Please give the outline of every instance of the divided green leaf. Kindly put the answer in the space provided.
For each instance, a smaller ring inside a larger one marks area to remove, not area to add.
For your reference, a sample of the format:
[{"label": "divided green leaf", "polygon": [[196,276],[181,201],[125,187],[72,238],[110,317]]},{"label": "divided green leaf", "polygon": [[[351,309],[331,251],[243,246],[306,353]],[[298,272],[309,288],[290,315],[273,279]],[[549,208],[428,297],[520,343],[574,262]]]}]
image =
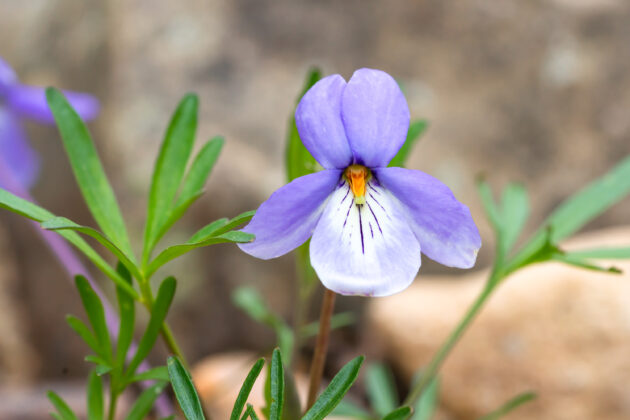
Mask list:
[{"label": "divided green leaf", "polygon": [[167,366],[172,386],[180,406],[187,420],[205,420],[202,407],[200,400],[189,373],[182,365],[180,361],[176,357],[172,356],[167,359]]}]

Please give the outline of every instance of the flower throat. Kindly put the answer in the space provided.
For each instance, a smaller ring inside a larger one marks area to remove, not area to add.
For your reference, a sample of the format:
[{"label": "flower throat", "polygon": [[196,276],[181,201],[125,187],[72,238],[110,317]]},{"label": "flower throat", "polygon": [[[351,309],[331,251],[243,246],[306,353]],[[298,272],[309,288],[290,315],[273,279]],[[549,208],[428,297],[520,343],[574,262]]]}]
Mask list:
[{"label": "flower throat", "polygon": [[353,164],[345,169],[344,176],[350,187],[354,195],[355,204],[360,205],[365,204],[365,197],[366,185],[371,176],[369,169],[361,165]]}]

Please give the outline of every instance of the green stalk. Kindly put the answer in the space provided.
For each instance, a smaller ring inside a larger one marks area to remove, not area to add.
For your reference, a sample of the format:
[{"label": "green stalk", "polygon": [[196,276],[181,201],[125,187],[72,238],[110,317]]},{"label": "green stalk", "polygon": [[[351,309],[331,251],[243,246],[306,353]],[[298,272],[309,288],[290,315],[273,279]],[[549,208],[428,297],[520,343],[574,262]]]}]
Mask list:
[{"label": "green stalk", "polygon": [[421,378],[413,388],[405,400],[402,406],[409,406],[413,407],[436,375],[452,349],[458,342],[471,323],[476,317],[499,281],[501,279],[494,274],[491,276],[481,292],[467,311],[465,315],[440,348],[424,371],[422,373]]}]

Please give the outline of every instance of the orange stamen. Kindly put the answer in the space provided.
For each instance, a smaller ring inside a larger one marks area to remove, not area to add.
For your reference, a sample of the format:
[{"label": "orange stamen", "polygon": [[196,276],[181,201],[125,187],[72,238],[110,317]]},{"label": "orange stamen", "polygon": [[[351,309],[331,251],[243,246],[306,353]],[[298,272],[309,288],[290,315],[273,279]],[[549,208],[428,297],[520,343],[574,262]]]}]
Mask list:
[{"label": "orange stamen", "polygon": [[365,200],[364,196],[366,189],[366,183],[368,179],[370,174],[368,169],[361,165],[351,165],[346,169],[345,174],[351,189],[355,197],[355,202],[358,204],[363,204]]}]

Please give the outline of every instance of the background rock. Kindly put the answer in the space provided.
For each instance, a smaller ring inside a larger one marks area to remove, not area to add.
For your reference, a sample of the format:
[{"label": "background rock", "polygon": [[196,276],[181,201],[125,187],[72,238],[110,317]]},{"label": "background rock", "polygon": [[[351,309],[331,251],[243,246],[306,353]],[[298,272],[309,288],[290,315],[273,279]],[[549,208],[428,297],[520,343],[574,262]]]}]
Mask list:
[{"label": "background rock", "polygon": [[[596,273],[554,263],[537,264],[518,272],[499,287],[445,363],[441,372],[440,402],[442,409],[456,419],[474,419],[495,409],[517,394],[526,391],[535,391],[539,398],[510,414],[509,419],[627,419],[630,415],[630,397],[626,386],[630,371],[630,264],[626,261],[606,261],[626,271],[623,275]],[[421,276],[406,292],[388,298],[371,300],[367,315],[370,327],[391,361],[410,379],[416,370],[426,364],[481,290],[488,272],[482,271],[463,276]],[[567,249],[586,249],[613,246],[627,246],[630,242],[630,227],[621,227],[595,232],[579,237],[567,245]]]}]

